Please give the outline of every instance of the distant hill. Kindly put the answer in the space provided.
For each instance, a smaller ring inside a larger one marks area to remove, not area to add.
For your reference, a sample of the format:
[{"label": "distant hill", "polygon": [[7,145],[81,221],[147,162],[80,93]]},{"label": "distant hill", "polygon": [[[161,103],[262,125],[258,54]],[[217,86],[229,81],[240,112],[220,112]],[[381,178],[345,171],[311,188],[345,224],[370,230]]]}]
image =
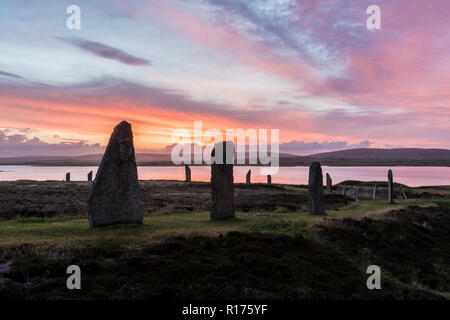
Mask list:
[{"label": "distant hill", "polygon": [[[306,156],[301,156],[289,154],[280,154],[280,166],[307,166],[314,161],[320,161],[322,165],[341,166],[450,166],[450,150],[444,149],[424,149],[414,148],[392,149],[358,148],[317,154]],[[39,156],[28,157],[0,158],[0,165],[24,165],[47,166],[97,166],[101,162],[102,154],[92,154],[75,157]],[[153,166],[162,165],[169,166],[173,165],[171,161],[170,154],[146,153],[137,153],[136,158],[139,166]]]},{"label": "distant hill", "polygon": [[318,159],[343,159],[362,160],[360,159],[369,160],[373,159],[392,160],[450,160],[450,150],[444,149],[430,149],[410,148],[388,149],[364,148],[359,148],[357,149],[353,149],[330,152],[316,154],[309,156]]},{"label": "distant hill", "polygon": [[[67,157],[59,156],[40,156],[22,157],[0,158],[0,165],[25,165],[48,166],[98,166],[103,156],[102,154],[92,154],[88,155]],[[159,165],[157,164],[171,165],[170,156],[171,155],[165,154],[137,153],[136,157],[138,164],[143,165]]]},{"label": "distant hill", "polygon": [[444,149],[430,149],[410,148],[388,149],[364,148],[359,148],[322,153],[306,156],[289,156],[284,158],[280,158],[281,162],[284,166],[288,166],[299,165],[297,166],[307,165],[314,161],[319,161],[322,165],[343,166],[450,166],[450,150]]}]

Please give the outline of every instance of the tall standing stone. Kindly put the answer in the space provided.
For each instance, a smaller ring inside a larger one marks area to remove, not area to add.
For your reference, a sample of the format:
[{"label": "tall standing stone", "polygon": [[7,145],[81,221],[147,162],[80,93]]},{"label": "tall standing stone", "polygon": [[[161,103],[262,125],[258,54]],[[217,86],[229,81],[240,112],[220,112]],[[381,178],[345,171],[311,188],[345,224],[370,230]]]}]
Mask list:
[{"label": "tall standing stone", "polygon": [[70,182],[71,180],[71,176],[69,171],[67,174],[66,172],[66,182]]},{"label": "tall standing stone", "polygon": [[191,170],[188,165],[185,165],[185,176],[186,182],[191,182]]},{"label": "tall standing stone", "polygon": [[372,198],[375,199],[376,199],[377,185],[376,183],[373,190],[373,194]]},{"label": "tall standing stone", "polygon": [[354,197],[355,202],[358,202],[359,201],[358,196],[358,186],[355,186]]},{"label": "tall standing stone", "polygon": [[131,126],[128,122],[124,121],[116,126],[112,134],[98,170],[88,200],[88,208],[89,222],[91,227],[101,226],[119,223],[143,223],[143,209],[140,197],[140,192]]},{"label": "tall standing stone", "polygon": [[211,220],[220,220],[234,218],[235,216],[234,203],[234,181],[233,174],[234,152],[234,144],[230,140],[229,141],[216,143],[211,154],[212,158],[211,171],[211,183],[212,203],[210,216]]},{"label": "tall standing stone", "polygon": [[326,188],[327,192],[330,192],[331,194],[332,190],[332,180],[329,174],[327,172],[326,177]]},{"label": "tall standing stone", "polygon": [[88,181],[92,181],[93,175],[93,171],[90,171],[88,174]]},{"label": "tall standing stone", "polygon": [[251,170],[248,170],[247,174],[246,175],[246,184],[251,184]]},{"label": "tall standing stone", "polygon": [[309,209],[309,214],[316,215],[320,215],[325,214],[324,204],[323,185],[323,176],[321,166],[319,162],[314,162],[310,165],[309,172],[309,189],[308,193]]},{"label": "tall standing stone", "polygon": [[270,184],[268,185],[272,184],[272,180],[271,175],[267,175],[267,184]]},{"label": "tall standing stone", "polygon": [[393,200],[393,174],[391,169],[389,169],[388,174],[388,200],[391,205],[394,201]]}]

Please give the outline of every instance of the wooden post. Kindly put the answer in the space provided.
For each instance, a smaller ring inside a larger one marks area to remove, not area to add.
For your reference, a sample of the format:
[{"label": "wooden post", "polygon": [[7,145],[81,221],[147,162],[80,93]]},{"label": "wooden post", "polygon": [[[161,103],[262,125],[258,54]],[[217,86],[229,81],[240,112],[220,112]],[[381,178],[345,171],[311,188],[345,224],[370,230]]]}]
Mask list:
[{"label": "wooden post", "polygon": [[405,200],[407,200],[408,199],[401,186],[400,185],[400,189],[401,193]]}]

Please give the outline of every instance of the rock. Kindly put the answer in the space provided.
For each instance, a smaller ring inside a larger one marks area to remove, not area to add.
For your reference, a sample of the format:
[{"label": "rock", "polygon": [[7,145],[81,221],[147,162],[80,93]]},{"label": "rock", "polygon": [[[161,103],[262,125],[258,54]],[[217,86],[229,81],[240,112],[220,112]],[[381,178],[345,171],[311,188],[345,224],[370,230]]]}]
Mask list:
[{"label": "rock", "polygon": [[326,188],[327,192],[333,193],[332,192],[332,180],[329,174],[327,172],[326,177]]},{"label": "rock", "polygon": [[390,204],[394,203],[393,198],[393,174],[391,169],[389,169],[388,174],[388,200]]},{"label": "rock", "polygon": [[246,175],[246,184],[251,184],[251,170],[248,170],[247,174]]},{"label": "rock", "polygon": [[269,184],[269,186],[272,182],[272,180],[271,175],[267,175],[267,184]]},{"label": "rock", "polygon": [[[212,158],[211,171],[211,183],[212,203],[210,216],[211,220],[220,220],[234,218],[235,216],[234,203],[234,181],[233,174],[234,152],[234,144],[230,140],[229,141],[216,143],[211,154]],[[220,157],[220,153],[222,153],[222,157]]]},{"label": "rock", "polygon": [[376,199],[377,188],[377,184],[376,183],[373,190],[373,194],[372,199]]},{"label": "rock", "polygon": [[321,166],[319,162],[314,162],[310,165],[309,174],[309,191],[308,195],[309,207],[309,214],[314,215],[320,215],[325,214],[324,206],[323,183],[323,176]]},{"label": "rock", "polygon": [[91,227],[103,226],[120,223],[143,223],[143,209],[141,200],[133,140],[131,125],[125,121],[116,126],[110,138],[108,145],[104,154],[89,196],[88,207],[89,222]]},{"label": "rock", "polygon": [[68,173],[66,173],[66,182],[70,182],[71,178],[70,176],[70,172]]},{"label": "rock", "polygon": [[185,165],[185,176],[186,182],[191,182],[191,170],[188,165]]},{"label": "rock", "polygon": [[93,175],[93,171],[90,171],[88,174],[88,181],[92,181]]}]

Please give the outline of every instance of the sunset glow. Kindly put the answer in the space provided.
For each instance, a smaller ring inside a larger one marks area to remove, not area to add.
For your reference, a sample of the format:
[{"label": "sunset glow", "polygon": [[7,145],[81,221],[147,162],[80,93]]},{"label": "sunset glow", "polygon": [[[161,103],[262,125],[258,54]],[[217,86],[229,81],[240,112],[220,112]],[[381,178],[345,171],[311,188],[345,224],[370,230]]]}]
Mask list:
[{"label": "sunset glow", "polygon": [[[16,155],[9,147],[24,144],[41,146],[44,153],[61,144],[83,146],[76,154],[94,153],[106,144],[113,127],[122,120],[132,123],[137,150],[160,150],[170,144],[173,130],[181,128],[192,130],[194,121],[202,121],[204,129],[255,128],[280,128],[280,142],[318,143],[318,151],[329,151],[333,142],[344,147],[409,147],[448,148],[450,112],[450,38],[448,18],[450,2],[446,0],[407,0],[251,1],[241,0],[95,1],[79,0],[76,4],[81,8],[82,30],[68,30],[66,8],[74,1],[50,1],[28,2],[5,0],[0,2],[0,140],[3,156]],[[380,5],[382,12],[382,30],[366,29],[366,8],[372,4]],[[300,148],[297,153],[308,153]]]}]

